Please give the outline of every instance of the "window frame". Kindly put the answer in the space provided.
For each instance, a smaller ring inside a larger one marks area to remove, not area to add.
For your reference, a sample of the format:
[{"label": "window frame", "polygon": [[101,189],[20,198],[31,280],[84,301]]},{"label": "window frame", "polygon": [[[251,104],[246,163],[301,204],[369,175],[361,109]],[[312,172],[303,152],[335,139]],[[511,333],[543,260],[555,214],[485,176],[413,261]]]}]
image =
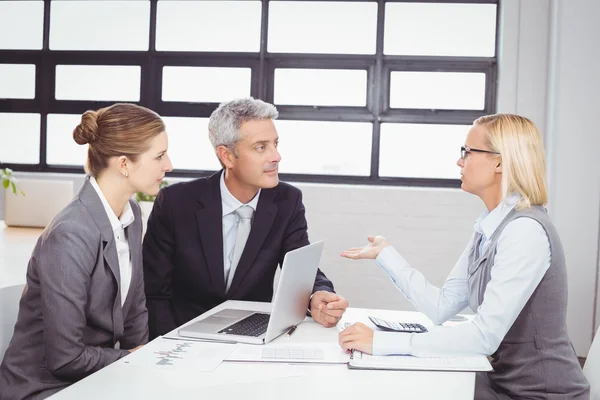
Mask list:
[{"label": "window frame", "polygon": [[[428,3],[496,4],[496,49],[494,57],[409,56],[383,55],[385,12],[385,3],[414,2],[407,0],[327,0],[334,2],[374,2],[378,3],[377,18],[376,51],[375,55],[278,53],[267,53],[269,2],[278,0],[261,0],[261,19],[260,52],[248,53],[155,51],[158,0],[150,0],[149,51],[50,51],[49,46],[51,0],[44,0],[43,50],[0,50],[0,58],[3,64],[34,64],[36,68],[35,99],[0,99],[0,112],[41,113],[41,120],[39,165],[0,163],[0,168],[9,167],[16,171],[72,173],[83,173],[82,167],[48,165],[46,152],[47,144],[47,114],[81,114],[87,110],[108,106],[115,102],[55,100],[55,65],[137,65],[141,67],[141,87],[139,104],[155,111],[162,116],[177,117],[208,117],[219,104],[162,101],[162,71],[164,66],[227,67],[251,68],[251,96],[273,103],[274,94],[274,76],[276,68],[345,69],[367,70],[367,98],[365,107],[339,106],[277,106],[280,120],[345,121],[373,123],[370,177],[334,175],[296,174],[279,174],[282,181],[325,183],[460,188],[460,180],[398,177],[379,177],[380,123],[471,124],[477,117],[496,112],[500,0],[419,0]],[[391,109],[389,105],[391,71],[481,72],[486,75],[485,110],[453,110]],[[168,176],[190,178],[212,175],[214,171],[176,169]]]}]

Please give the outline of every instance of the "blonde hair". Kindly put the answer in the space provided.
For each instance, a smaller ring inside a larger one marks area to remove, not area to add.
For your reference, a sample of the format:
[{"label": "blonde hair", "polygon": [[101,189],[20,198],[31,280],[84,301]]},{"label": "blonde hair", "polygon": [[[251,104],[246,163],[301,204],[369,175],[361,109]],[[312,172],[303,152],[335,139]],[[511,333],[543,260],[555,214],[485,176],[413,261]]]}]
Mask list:
[{"label": "blonde hair", "polygon": [[514,193],[519,194],[521,198],[517,204],[518,209],[528,208],[534,205],[543,205],[547,203],[548,196],[547,192],[546,177],[545,152],[541,136],[535,124],[527,118],[510,114],[496,114],[483,116],[474,121],[474,125],[482,127],[485,133],[485,142],[492,150],[501,154],[503,168],[502,177],[502,195],[503,199]]}]

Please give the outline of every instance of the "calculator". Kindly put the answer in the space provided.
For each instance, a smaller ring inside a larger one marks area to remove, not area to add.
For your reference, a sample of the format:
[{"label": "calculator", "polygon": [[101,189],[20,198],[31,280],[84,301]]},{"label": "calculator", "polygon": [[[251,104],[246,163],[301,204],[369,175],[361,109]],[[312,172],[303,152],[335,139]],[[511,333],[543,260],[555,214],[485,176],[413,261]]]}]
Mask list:
[{"label": "calculator", "polygon": [[385,320],[369,316],[369,318],[373,323],[374,325],[383,330],[388,331],[400,332],[411,333],[424,333],[428,331],[423,325],[415,323],[407,323],[392,321]]}]

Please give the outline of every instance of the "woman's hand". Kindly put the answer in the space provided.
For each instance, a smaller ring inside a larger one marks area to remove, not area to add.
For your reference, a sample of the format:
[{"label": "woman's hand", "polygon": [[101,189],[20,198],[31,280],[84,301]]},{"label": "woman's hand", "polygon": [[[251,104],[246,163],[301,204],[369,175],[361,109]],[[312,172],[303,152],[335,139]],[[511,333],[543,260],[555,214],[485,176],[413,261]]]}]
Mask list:
[{"label": "woman's hand", "polygon": [[365,353],[372,354],[374,331],[363,323],[355,323],[339,333],[339,344],[342,349],[346,351],[358,350]]},{"label": "woman's hand", "polygon": [[137,350],[142,348],[145,345],[140,345],[132,349],[128,350],[131,353]]},{"label": "woman's hand", "polygon": [[361,259],[376,259],[379,254],[385,247],[389,246],[389,242],[382,236],[368,236],[368,240],[370,243],[362,247],[354,247],[346,251],[341,253],[342,257],[348,258],[356,260]]}]

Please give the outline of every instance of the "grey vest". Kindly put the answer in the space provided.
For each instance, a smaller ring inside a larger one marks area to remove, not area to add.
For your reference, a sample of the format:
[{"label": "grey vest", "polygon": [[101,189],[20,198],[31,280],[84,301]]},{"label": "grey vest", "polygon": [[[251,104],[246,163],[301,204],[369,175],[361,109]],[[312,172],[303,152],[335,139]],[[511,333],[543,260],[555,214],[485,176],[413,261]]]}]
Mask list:
[{"label": "grey vest", "polygon": [[470,295],[469,302],[471,309],[475,312],[484,300],[486,287],[490,279],[497,248],[497,241],[506,225],[517,218],[527,217],[539,222],[546,232],[550,243],[551,263],[546,273],[492,357],[493,372],[488,373],[491,390],[503,394],[500,398],[557,399],[589,399],[589,386],[583,374],[568,335],[566,324],[567,300],[567,280],[566,265],[562,246],[556,230],[543,207],[539,206],[524,210],[513,209],[502,221],[489,240],[488,246],[483,253],[479,255],[479,245],[483,235],[476,232],[469,258],[468,282]]}]

